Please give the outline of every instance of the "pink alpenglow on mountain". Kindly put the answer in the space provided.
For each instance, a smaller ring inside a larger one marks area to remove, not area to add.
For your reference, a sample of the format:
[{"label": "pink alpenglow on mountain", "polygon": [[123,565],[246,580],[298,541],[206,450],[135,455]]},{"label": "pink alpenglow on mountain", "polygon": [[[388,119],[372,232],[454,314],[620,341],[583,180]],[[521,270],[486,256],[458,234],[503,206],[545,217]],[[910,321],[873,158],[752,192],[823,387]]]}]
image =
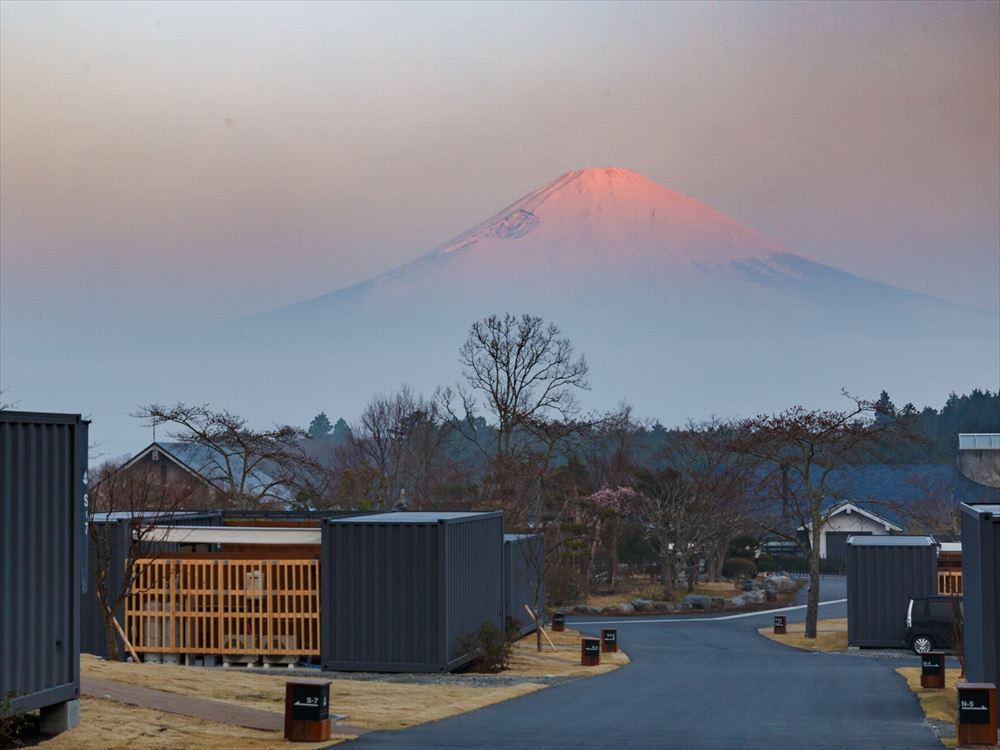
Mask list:
[{"label": "pink alpenglow on mountain", "polygon": [[795,254],[697,200],[660,185],[634,171],[612,167],[571,171],[526,195],[488,219],[408,263],[368,281],[241,321],[226,339],[252,342],[256,362],[269,355],[300,377],[336,378],[341,394],[353,404],[364,402],[373,390],[390,390],[405,382],[425,392],[459,378],[458,350],[472,322],[492,313],[533,313],[558,324],[590,362],[594,405],[611,406],[623,398],[632,401],[638,411],[670,422],[712,414],[726,415],[781,408],[793,402],[836,407],[842,387],[861,395],[877,394],[883,387],[929,403],[952,389],[995,386],[995,364],[1000,356],[1000,316],[994,311],[974,310],[852,274]]}]

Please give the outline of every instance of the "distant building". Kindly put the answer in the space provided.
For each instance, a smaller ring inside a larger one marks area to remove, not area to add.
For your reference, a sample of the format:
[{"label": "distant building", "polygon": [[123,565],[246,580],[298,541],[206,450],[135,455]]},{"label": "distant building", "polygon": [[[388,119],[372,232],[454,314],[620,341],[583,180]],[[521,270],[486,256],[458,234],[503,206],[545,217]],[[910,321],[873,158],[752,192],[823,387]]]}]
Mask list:
[{"label": "distant building", "polygon": [[967,433],[958,435],[959,443],[957,462],[958,469],[964,476],[974,482],[991,487],[1000,488],[1000,433]]},{"label": "distant building", "polygon": [[[866,509],[861,502],[843,501],[826,508],[823,512],[826,519],[821,528],[820,545],[820,557],[825,559],[836,558],[845,558],[847,554],[847,538],[853,535],[871,535],[876,536],[902,533],[902,526],[870,509]],[[810,523],[798,528],[799,534],[808,534],[812,528]]]},{"label": "distant building", "polygon": [[248,470],[244,470],[244,458],[237,452],[226,453],[212,446],[195,443],[169,442],[153,442],[126,462],[124,470],[150,471],[162,482],[190,482],[199,489],[188,505],[199,508],[216,507],[225,503],[220,500],[232,492],[233,479],[242,482],[242,491],[245,496],[257,498],[261,506],[282,506],[294,499],[294,492],[262,467],[254,466]]}]

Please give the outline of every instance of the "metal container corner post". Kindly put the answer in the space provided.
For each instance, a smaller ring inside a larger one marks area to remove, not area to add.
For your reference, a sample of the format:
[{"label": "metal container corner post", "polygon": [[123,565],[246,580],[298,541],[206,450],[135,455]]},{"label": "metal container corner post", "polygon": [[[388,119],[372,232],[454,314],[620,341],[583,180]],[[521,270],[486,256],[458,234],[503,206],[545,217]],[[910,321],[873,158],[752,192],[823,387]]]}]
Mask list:
[{"label": "metal container corner post", "polygon": [[88,552],[86,530],[88,423],[78,414],[0,411],[0,692],[11,694],[12,711],[41,709],[43,716],[79,698],[80,610]]},{"label": "metal container corner post", "polygon": [[969,682],[997,684],[1000,680],[1000,561],[1000,504],[982,505],[961,504],[962,544],[964,645],[966,674]]}]

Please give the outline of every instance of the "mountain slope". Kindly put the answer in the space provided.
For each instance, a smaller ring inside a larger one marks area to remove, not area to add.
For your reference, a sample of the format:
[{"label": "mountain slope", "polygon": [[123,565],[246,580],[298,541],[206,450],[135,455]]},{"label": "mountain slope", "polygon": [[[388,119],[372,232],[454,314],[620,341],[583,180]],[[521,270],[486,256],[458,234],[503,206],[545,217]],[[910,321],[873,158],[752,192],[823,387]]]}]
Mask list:
[{"label": "mountain slope", "polygon": [[[200,371],[246,372],[293,403],[323,403],[317,393],[336,394],[336,414],[355,415],[373,392],[393,389],[405,382],[425,392],[461,377],[457,351],[473,321],[491,313],[533,313],[558,324],[591,363],[593,391],[587,403],[605,408],[625,397],[641,412],[672,424],[690,417],[744,414],[802,404],[837,407],[841,387],[866,397],[886,388],[922,404],[954,389],[998,386],[1000,353],[1000,319],[996,311],[973,310],[865,278],[801,257],[699,202],[627,170],[610,168],[572,171],[520,199],[478,225],[396,269],[359,284],[241,321],[204,347]],[[226,396],[243,387],[226,382]]]}]

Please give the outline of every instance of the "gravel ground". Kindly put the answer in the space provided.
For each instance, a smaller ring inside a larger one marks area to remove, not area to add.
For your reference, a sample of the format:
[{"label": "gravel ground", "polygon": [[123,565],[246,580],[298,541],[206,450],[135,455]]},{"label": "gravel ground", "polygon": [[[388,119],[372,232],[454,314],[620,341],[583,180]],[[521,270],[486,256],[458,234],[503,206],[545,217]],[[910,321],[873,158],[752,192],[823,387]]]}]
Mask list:
[{"label": "gravel ground", "polygon": [[365,681],[407,684],[439,684],[458,685],[477,688],[495,688],[527,683],[550,685],[562,684],[580,678],[565,676],[523,676],[498,674],[464,673],[388,673],[322,671],[314,668],[298,667],[292,670],[273,668],[269,669],[253,668],[240,670],[263,675]]},{"label": "gravel ground", "polygon": [[322,675],[337,679],[415,684],[451,684],[472,687],[501,687],[526,683],[533,683],[549,685],[561,684],[578,679],[578,677],[556,676],[520,676],[496,674],[464,673],[406,673],[398,674],[376,673],[357,673],[321,672]]}]

